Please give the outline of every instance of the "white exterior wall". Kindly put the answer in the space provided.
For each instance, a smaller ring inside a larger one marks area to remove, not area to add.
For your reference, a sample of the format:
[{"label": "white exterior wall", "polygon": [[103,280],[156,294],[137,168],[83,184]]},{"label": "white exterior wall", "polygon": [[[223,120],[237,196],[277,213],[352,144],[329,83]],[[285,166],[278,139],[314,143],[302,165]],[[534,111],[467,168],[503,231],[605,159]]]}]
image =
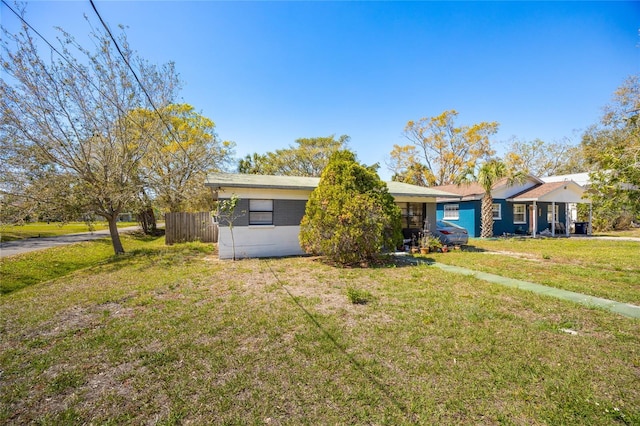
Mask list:
[{"label": "white exterior wall", "polygon": [[536,185],[537,183],[529,179],[524,182],[519,184],[515,184],[511,186],[507,186],[501,187],[492,191],[492,197],[495,199],[505,199],[509,198],[530,188]]},{"label": "white exterior wall", "polygon": [[[273,257],[305,254],[300,247],[299,240],[300,226],[248,225],[250,226],[233,226],[236,259],[255,257]],[[220,198],[229,198],[233,193],[242,199],[273,199],[308,200],[311,190],[288,190],[257,188],[230,188],[218,191]],[[219,226],[218,246],[220,259],[233,259],[233,247],[229,226]]]},{"label": "white exterior wall", "polygon": [[[279,226],[277,227],[268,225],[266,226],[249,226],[233,227],[233,234],[235,242],[235,249],[236,259],[258,257],[272,257],[305,254],[300,247],[298,236],[300,231],[300,226]],[[220,259],[233,259],[233,249],[230,228],[222,225],[220,229],[218,246]]]},{"label": "white exterior wall", "polygon": [[[300,226],[248,225],[250,226],[233,226],[233,233],[235,244],[235,259],[250,258],[287,256],[304,254],[299,243]],[[311,190],[287,190],[256,188],[229,188],[218,191],[219,198],[229,198],[233,193],[241,199],[274,199],[297,200],[308,200]],[[229,226],[219,226],[218,248],[220,259],[233,259],[233,246]],[[431,197],[399,196],[394,199],[398,202],[424,202],[432,204],[433,209],[427,209],[430,220],[431,226],[435,226],[435,198]]]}]

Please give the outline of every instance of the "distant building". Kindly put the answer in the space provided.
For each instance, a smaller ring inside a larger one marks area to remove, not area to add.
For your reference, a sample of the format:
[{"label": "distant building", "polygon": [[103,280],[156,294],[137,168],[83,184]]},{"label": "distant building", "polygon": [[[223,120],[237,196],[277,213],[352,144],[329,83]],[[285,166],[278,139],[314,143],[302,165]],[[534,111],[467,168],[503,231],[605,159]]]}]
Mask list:
[{"label": "distant building", "polygon": [[[493,231],[495,236],[507,234],[537,235],[546,231],[554,235],[569,235],[571,231],[579,233],[590,233],[589,224],[576,223],[575,205],[582,203],[591,204],[590,199],[584,198],[585,188],[573,180],[557,177],[550,177],[548,182],[530,174],[524,183],[509,185],[506,178],[499,180],[492,189],[493,207]],[[481,229],[481,201],[485,192],[477,182],[466,185],[447,185],[434,188],[439,190],[460,195],[460,200],[438,199],[437,206],[437,219],[447,221],[466,228],[470,237],[479,237]],[[583,182],[585,176],[575,176]]]}]

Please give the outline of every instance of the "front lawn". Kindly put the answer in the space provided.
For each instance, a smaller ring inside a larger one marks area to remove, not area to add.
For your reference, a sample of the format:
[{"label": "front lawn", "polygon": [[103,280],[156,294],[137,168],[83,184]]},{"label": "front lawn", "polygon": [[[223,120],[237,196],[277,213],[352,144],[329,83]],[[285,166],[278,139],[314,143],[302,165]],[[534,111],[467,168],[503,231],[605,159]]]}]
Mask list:
[{"label": "front lawn", "polygon": [[460,251],[430,255],[434,260],[444,263],[466,267],[471,269],[524,280],[585,294],[640,305],[640,242],[617,240],[605,240],[574,238],[551,238],[543,239],[521,238],[499,238],[497,239],[471,239],[468,247]]},{"label": "front lawn", "polygon": [[593,235],[602,236],[626,237],[640,238],[640,227],[635,228],[630,228],[626,230],[615,231],[597,232]]},{"label": "front lawn", "polygon": [[403,266],[366,269],[338,269],[311,258],[219,261],[205,244],[186,244],[166,247],[149,240],[125,257],[114,258],[63,277],[17,290],[0,298],[0,424],[141,424],[411,424],[640,424],[640,321],[519,290],[499,286],[425,266]]},{"label": "front lawn", "polygon": [[[87,232],[95,230],[99,230],[108,229],[108,223],[105,221],[99,221],[92,224],[93,229],[90,229],[88,225],[84,222],[71,222],[65,223],[53,222],[49,223],[43,222],[39,222],[27,223],[23,225],[2,225],[0,228],[0,241],[4,242],[28,238],[37,238],[48,237],[78,233]],[[118,222],[118,227],[136,226],[137,222]]]},{"label": "front lawn", "polygon": [[[7,257],[0,258],[0,271],[2,278],[0,282],[0,294],[7,294],[25,287],[68,275],[76,271],[103,263],[116,262],[121,259],[114,255],[113,247],[110,238],[105,238],[99,240],[79,243]],[[142,251],[149,250],[161,250],[164,246],[164,237],[139,237],[121,234],[121,240],[126,251],[125,257],[138,254]]]}]

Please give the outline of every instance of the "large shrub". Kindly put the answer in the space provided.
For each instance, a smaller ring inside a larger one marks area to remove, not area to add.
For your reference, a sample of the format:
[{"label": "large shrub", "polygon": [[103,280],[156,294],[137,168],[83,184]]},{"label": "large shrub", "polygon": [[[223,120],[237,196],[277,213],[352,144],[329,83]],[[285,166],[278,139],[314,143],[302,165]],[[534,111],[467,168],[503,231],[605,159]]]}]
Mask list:
[{"label": "large shrub", "polygon": [[319,186],[311,193],[301,225],[300,242],[302,247],[307,253],[327,256],[330,260],[343,264],[367,263],[373,259],[385,248],[392,249],[401,241],[401,228],[400,211],[389,192],[387,187],[374,170],[358,163],[353,152],[344,150],[334,153],[321,176]]}]

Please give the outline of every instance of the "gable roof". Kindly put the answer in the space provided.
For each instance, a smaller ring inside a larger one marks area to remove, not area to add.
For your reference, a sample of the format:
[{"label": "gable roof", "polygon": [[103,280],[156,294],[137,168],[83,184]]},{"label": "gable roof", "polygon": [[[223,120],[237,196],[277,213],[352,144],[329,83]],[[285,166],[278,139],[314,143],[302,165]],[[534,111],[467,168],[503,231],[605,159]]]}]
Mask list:
[{"label": "gable roof", "polygon": [[[226,188],[252,188],[275,189],[306,190],[313,191],[318,185],[321,178],[313,177],[285,176],[266,175],[244,174],[212,173],[206,177],[205,185],[215,190]],[[386,183],[390,194],[395,197],[423,197],[460,198],[457,194],[451,193],[430,187],[423,187],[406,183],[392,181]]]},{"label": "gable roof", "polygon": [[573,181],[558,181],[545,183],[526,190],[509,198],[508,201],[518,202],[533,201],[559,202],[582,203],[590,203],[590,200],[581,198],[585,192],[584,188]]},{"label": "gable roof", "polygon": [[566,182],[561,181],[557,182],[550,182],[542,184],[530,189],[525,190],[511,197],[510,199],[515,200],[536,200],[545,195],[566,184]]},{"label": "gable roof", "polygon": [[[509,185],[509,180],[506,178],[499,179],[492,187],[492,196],[495,198],[501,199],[510,197],[513,192],[520,193],[525,185],[534,186],[543,183],[540,179],[532,175],[528,175],[524,183]],[[436,189],[452,193],[457,194],[462,197],[462,201],[471,200],[480,200],[484,195],[484,190],[478,182],[469,182],[471,183],[458,185],[456,184],[451,184],[434,187]]]},{"label": "gable roof", "polygon": [[[484,194],[484,190],[480,184],[476,182],[470,182],[472,183],[459,185],[455,184],[442,185],[435,187],[439,190],[456,194],[460,195],[462,197],[468,197],[481,196]],[[495,183],[493,187],[494,189],[497,188],[499,183]]]}]

